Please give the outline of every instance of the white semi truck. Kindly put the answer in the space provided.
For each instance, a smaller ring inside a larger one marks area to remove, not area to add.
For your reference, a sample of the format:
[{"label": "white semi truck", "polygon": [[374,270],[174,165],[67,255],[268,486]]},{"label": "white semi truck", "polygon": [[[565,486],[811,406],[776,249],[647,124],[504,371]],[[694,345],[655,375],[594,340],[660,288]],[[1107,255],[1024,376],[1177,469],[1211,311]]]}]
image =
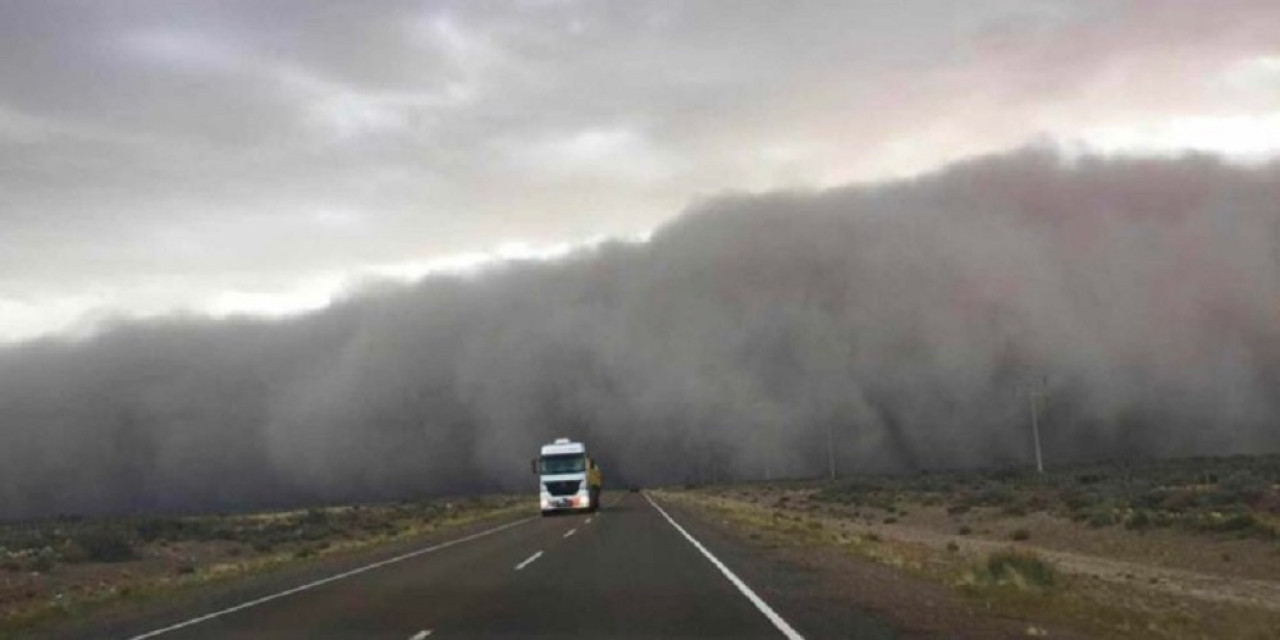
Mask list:
[{"label": "white semi truck", "polygon": [[533,473],[539,476],[540,500],[541,513],[545,516],[560,511],[593,511],[598,509],[602,484],[602,474],[598,465],[587,453],[585,444],[560,437],[550,444],[542,445],[539,457],[533,460]]}]

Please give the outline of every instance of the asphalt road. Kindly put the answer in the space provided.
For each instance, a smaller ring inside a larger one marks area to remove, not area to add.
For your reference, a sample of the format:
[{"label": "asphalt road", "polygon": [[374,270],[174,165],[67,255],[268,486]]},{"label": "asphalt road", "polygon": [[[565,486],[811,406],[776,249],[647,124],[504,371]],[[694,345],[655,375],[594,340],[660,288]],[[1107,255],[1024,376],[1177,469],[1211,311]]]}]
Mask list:
[{"label": "asphalt road", "polygon": [[717,638],[884,637],[886,629],[854,612],[817,610],[782,599],[788,607],[778,608],[769,600],[770,586],[750,583],[770,580],[768,571],[739,575],[734,564],[749,564],[746,550],[725,547],[726,541],[706,545],[689,523],[692,515],[666,509],[639,492],[606,494],[603,509],[595,514],[528,518],[480,530],[403,554],[329,575],[242,602],[176,619],[156,621],[113,637],[177,639],[250,638],[379,638],[409,640],[496,637],[559,638]]}]

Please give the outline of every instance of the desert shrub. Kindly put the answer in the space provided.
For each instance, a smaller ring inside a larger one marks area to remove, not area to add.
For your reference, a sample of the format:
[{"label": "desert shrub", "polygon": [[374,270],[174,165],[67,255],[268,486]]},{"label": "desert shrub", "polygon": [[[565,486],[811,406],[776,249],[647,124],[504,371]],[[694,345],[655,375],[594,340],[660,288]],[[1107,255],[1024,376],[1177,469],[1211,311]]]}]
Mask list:
[{"label": "desert shrub", "polygon": [[1024,541],[1030,538],[1030,531],[1024,528],[1020,528],[1015,530],[1010,534],[1010,538],[1015,541]]},{"label": "desert shrub", "polygon": [[188,528],[187,523],[178,518],[158,517],[150,517],[138,520],[134,527],[138,539],[143,542],[151,542],[159,540],[179,541],[189,539],[191,532]]},{"label": "desert shrub", "polygon": [[180,541],[195,540],[202,541],[235,539],[235,529],[227,523],[225,517],[212,518],[204,517],[165,517],[158,516],[141,518],[132,523],[137,540],[146,543],[161,541]]},{"label": "desert shrub", "polygon": [[1215,503],[1221,505],[1228,505],[1241,504],[1250,505],[1258,501],[1266,493],[1270,483],[1247,470],[1242,470],[1232,474],[1221,481],[1212,499]]},{"label": "desert shrub", "polygon": [[1170,492],[1164,489],[1154,488],[1140,493],[1131,499],[1129,505],[1135,509],[1144,509],[1148,510],[1159,509],[1163,507],[1167,499]]},{"label": "desert shrub", "polygon": [[1209,514],[1194,521],[1191,525],[1192,529],[1204,532],[1219,533],[1231,533],[1240,536],[1250,536],[1271,539],[1278,537],[1276,530],[1250,512],[1237,512],[1225,516],[1217,514]]},{"label": "desert shrub", "polygon": [[111,528],[86,531],[73,538],[71,543],[83,551],[83,560],[89,562],[101,562],[108,563],[129,561],[137,558],[137,553],[130,538],[119,530]]},{"label": "desert shrub", "polygon": [[1072,490],[1063,493],[1061,497],[1062,504],[1072,512],[1083,511],[1097,502],[1097,496],[1086,491]]},{"label": "desert shrub", "polygon": [[947,513],[953,516],[967,513],[971,511],[971,506],[967,504],[957,504],[947,507]]},{"label": "desert shrub", "polygon": [[1017,551],[993,552],[975,573],[977,583],[990,586],[1014,586],[1019,588],[1048,589],[1056,585],[1059,580],[1058,572],[1053,566],[1033,553]]},{"label": "desert shrub", "polygon": [[974,500],[978,505],[987,506],[1002,506],[1011,503],[1015,500],[1015,495],[1013,491],[1006,487],[992,484],[988,484],[974,496]]},{"label": "desert shrub", "polygon": [[959,527],[958,532],[959,535],[970,535],[972,532],[972,528],[967,525],[963,525]]},{"label": "desert shrub", "polygon": [[1086,520],[1089,526],[1098,528],[1112,525],[1116,523],[1116,516],[1112,507],[1107,505],[1090,509],[1086,514]]},{"label": "desert shrub", "polygon": [[30,566],[31,570],[42,573],[46,573],[52,571],[55,565],[54,557],[52,553],[45,552],[41,552],[32,559]]},{"label": "desert shrub", "polygon": [[1133,512],[1124,522],[1125,528],[1131,530],[1143,530],[1157,526],[1159,521],[1151,515],[1151,513],[1142,509]]},{"label": "desert shrub", "polygon": [[946,546],[946,549],[950,552],[959,552],[959,545],[954,541],[949,541]]},{"label": "desert shrub", "polygon": [[1163,498],[1157,507],[1161,510],[1180,514],[1193,511],[1201,506],[1201,499],[1200,495],[1193,491],[1183,489],[1181,490],[1172,490],[1164,492]]}]

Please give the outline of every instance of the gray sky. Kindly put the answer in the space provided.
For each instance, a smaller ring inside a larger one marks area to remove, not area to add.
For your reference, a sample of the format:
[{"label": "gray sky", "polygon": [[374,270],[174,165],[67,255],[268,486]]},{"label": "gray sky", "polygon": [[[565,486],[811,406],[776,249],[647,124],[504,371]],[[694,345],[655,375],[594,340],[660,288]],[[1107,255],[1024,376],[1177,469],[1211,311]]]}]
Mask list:
[{"label": "gray sky", "polygon": [[1073,2],[1051,0],[762,2],[391,2],[0,0],[0,341],[86,328],[106,317],[175,311],[281,313],[321,305],[336,292],[368,277],[413,275],[505,257],[548,255],[601,237],[639,237],[699,198],[726,191],[807,188],[917,174],[959,158],[1037,142],[1123,153],[1163,153],[1194,147],[1252,162],[1280,151],[1280,5],[1270,0]]}]

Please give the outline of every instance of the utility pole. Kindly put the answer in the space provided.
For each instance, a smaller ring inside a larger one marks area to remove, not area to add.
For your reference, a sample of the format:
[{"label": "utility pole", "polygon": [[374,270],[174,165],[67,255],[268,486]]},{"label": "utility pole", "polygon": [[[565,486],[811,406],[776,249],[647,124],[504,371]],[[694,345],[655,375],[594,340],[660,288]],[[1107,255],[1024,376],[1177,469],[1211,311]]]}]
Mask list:
[{"label": "utility pole", "polygon": [[1044,471],[1042,451],[1038,421],[1038,400],[1046,394],[1045,389],[1048,381],[1042,376],[1022,385],[1027,389],[1036,465],[1038,474],[1043,475]]},{"label": "utility pole", "polygon": [[833,421],[830,419],[827,420],[827,443],[828,457],[829,479],[833,481],[836,479],[836,473],[834,451],[834,446]]},{"label": "utility pole", "polygon": [[1038,418],[1037,401],[1039,393],[1033,389],[1029,394],[1032,427],[1037,471],[1040,475],[1044,474],[1043,462],[1041,446],[1038,425]]}]

